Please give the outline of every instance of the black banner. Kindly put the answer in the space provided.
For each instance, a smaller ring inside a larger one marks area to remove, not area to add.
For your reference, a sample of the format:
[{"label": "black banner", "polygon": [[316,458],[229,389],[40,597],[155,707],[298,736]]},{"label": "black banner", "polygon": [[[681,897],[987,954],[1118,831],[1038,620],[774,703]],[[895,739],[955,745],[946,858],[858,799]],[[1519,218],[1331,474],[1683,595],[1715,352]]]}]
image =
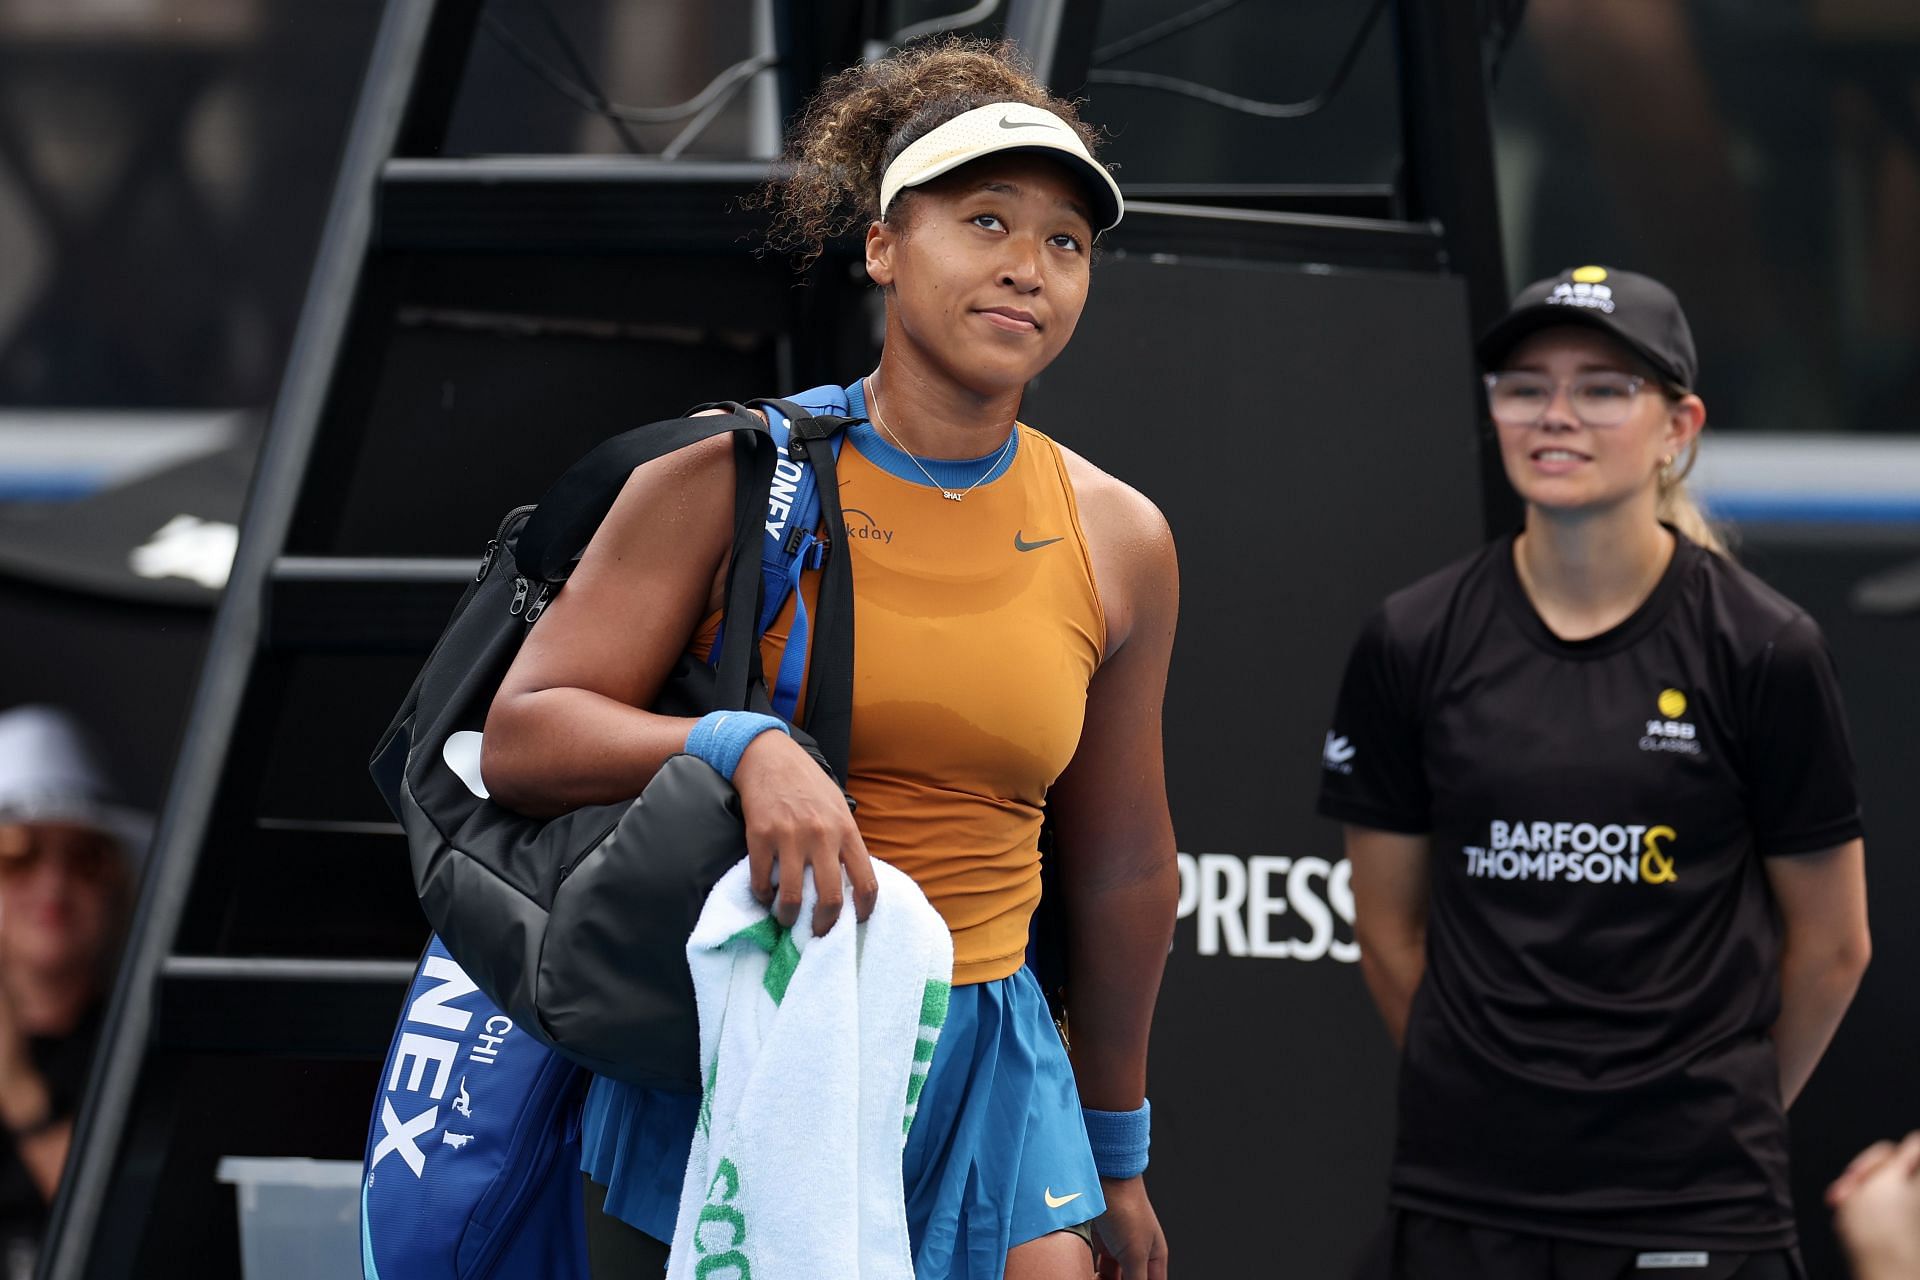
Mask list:
[{"label": "black banner", "polygon": [[1031,388],[1025,418],[1150,496],[1165,512],[1178,543],[1184,590],[1166,717],[1170,796],[1181,849],[1181,920],[1157,1014],[1150,1077],[1156,1124],[1149,1184],[1182,1275],[1347,1276],[1380,1227],[1393,1105],[1393,1051],[1360,979],[1350,888],[1338,828],[1312,814],[1327,722],[1347,650],[1365,614],[1386,594],[1474,547],[1480,510],[1466,301],[1458,280],[1428,276],[1113,257],[1095,265],[1093,295],[1070,351]]}]

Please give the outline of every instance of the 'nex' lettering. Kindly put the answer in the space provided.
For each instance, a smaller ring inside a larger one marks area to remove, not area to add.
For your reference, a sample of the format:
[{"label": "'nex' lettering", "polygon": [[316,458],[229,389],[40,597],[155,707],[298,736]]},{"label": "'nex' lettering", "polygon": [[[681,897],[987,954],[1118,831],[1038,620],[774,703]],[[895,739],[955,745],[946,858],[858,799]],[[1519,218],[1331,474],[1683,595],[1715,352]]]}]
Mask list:
[{"label": "'nex' lettering", "polygon": [[[404,1029],[386,1082],[381,1107],[382,1134],[369,1165],[374,1170],[388,1155],[398,1153],[417,1178],[423,1175],[425,1158],[418,1141],[437,1126],[440,1099],[444,1099],[454,1063],[462,1050],[461,1040]],[[453,1004],[478,988],[457,964],[442,956],[429,956],[421,972],[436,984],[422,991],[410,1005],[406,1022],[460,1034],[467,1031],[474,1014]],[[497,1015],[490,1020],[472,1059],[489,1063],[512,1025],[510,1020]],[[431,1104],[404,1118],[396,1108],[394,1095],[424,1093]]]}]

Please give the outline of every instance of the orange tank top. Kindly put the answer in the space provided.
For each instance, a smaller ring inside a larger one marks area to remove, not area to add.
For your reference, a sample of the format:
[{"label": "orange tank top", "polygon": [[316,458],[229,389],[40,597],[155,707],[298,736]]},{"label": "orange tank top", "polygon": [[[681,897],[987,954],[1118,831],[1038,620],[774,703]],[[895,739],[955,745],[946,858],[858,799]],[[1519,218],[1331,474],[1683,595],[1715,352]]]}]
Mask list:
[{"label": "orange tank top", "polygon": [[[855,664],[848,788],[857,803],[856,820],[870,852],[913,877],[953,931],[956,984],[990,981],[1013,975],[1024,962],[1030,919],[1040,897],[1038,838],[1047,791],[1077,750],[1090,680],[1105,649],[1105,625],[1064,457],[1049,437],[1020,424],[1009,458],[958,503],[948,499],[863,421],[851,427],[838,463],[855,594]],[[994,463],[991,457],[971,462],[929,464],[941,481],[961,491]],[[790,600],[763,638],[763,662],[774,671],[789,633],[794,606]],[[719,619],[714,617],[696,635],[692,652],[709,652]],[[818,574],[808,573],[800,586],[812,609]]]}]

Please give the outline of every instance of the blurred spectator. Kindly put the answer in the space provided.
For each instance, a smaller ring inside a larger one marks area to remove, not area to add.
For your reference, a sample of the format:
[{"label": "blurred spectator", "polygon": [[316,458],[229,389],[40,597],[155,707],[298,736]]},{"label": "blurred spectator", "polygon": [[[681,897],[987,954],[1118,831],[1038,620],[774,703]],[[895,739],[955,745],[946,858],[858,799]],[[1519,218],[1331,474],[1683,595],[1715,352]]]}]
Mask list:
[{"label": "blurred spectator", "polygon": [[382,4],[365,0],[0,0],[0,286],[0,402],[12,406],[139,410],[258,406],[271,402],[321,229],[337,158]]},{"label": "blurred spectator", "polygon": [[135,859],[145,846],[145,820],[118,804],[82,734],[69,716],[50,707],[24,706],[0,713],[0,1126],[0,1275],[28,1277],[70,1143],[74,1115],[83,1089],[132,900]]},{"label": "blurred spectator", "polygon": [[1920,1275],[1920,1132],[1914,1132],[1898,1144],[1881,1140],[1860,1153],[1828,1190],[1828,1200],[1835,1213],[1836,1228],[1846,1248],[1855,1280],[1909,1280]]},{"label": "blurred spectator", "polygon": [[[1595,5],[1576,0],[1532,0],[1526,20],[1553,91],[1578,115],[1591,159],[1621,229],[1682,299],[1700,332],[1712,333],[1724,349],[1707,358],[1704,366],[1718,370],[1717,385],[1734,393],[1735,410],[1720,417],[1747,428],[1831,429],[1839,426],[1812,364],[1824,345],[1819,282],[1800,271],[1802,264],[1773,251],[1756,194],[1738,169],[1743,147],[1752,150],[1758,121],[1738,129],[1705,60],[1698,30],[1700,4],[1638,3]],[[1795,84],[1801,96],[1817,101],[1814,85]]]},{"label": "blurred spectator", "polygon": [[1911,0],[1528,0],[1522,41],[1507,61],[1498,98],[1508,239],[1515,278],[1538,277],[1571,258],[1638,261],[1672,285],[1712,347],[1702,349],[1702,366],[1715,370],[1716,420],[1722,429],[1914,431],[1920,383],[1920,148],[1920,7]]}]

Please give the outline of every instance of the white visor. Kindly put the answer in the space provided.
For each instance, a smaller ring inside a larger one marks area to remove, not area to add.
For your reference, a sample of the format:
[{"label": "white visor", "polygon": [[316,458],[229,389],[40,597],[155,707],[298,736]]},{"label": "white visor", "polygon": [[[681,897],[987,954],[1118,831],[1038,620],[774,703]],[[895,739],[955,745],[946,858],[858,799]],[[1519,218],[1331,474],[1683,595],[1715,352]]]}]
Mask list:
[{"label": "white visor", "polygon": [[1091,211],[1095,231],[1105,231],[1118,224],[1124,212],[1122,193],[1107,169],[1094,160],[1076,131],[1052,112],[1024,103],[998,103],[970,110],[936,127],[910,145],[886,168],[881,181],[880,209],[883,220],[896,196],[903,189],[920,185],[972,161],[993,154],[1029,152],[1054,155],[1083,177],[1095,204]]}]

